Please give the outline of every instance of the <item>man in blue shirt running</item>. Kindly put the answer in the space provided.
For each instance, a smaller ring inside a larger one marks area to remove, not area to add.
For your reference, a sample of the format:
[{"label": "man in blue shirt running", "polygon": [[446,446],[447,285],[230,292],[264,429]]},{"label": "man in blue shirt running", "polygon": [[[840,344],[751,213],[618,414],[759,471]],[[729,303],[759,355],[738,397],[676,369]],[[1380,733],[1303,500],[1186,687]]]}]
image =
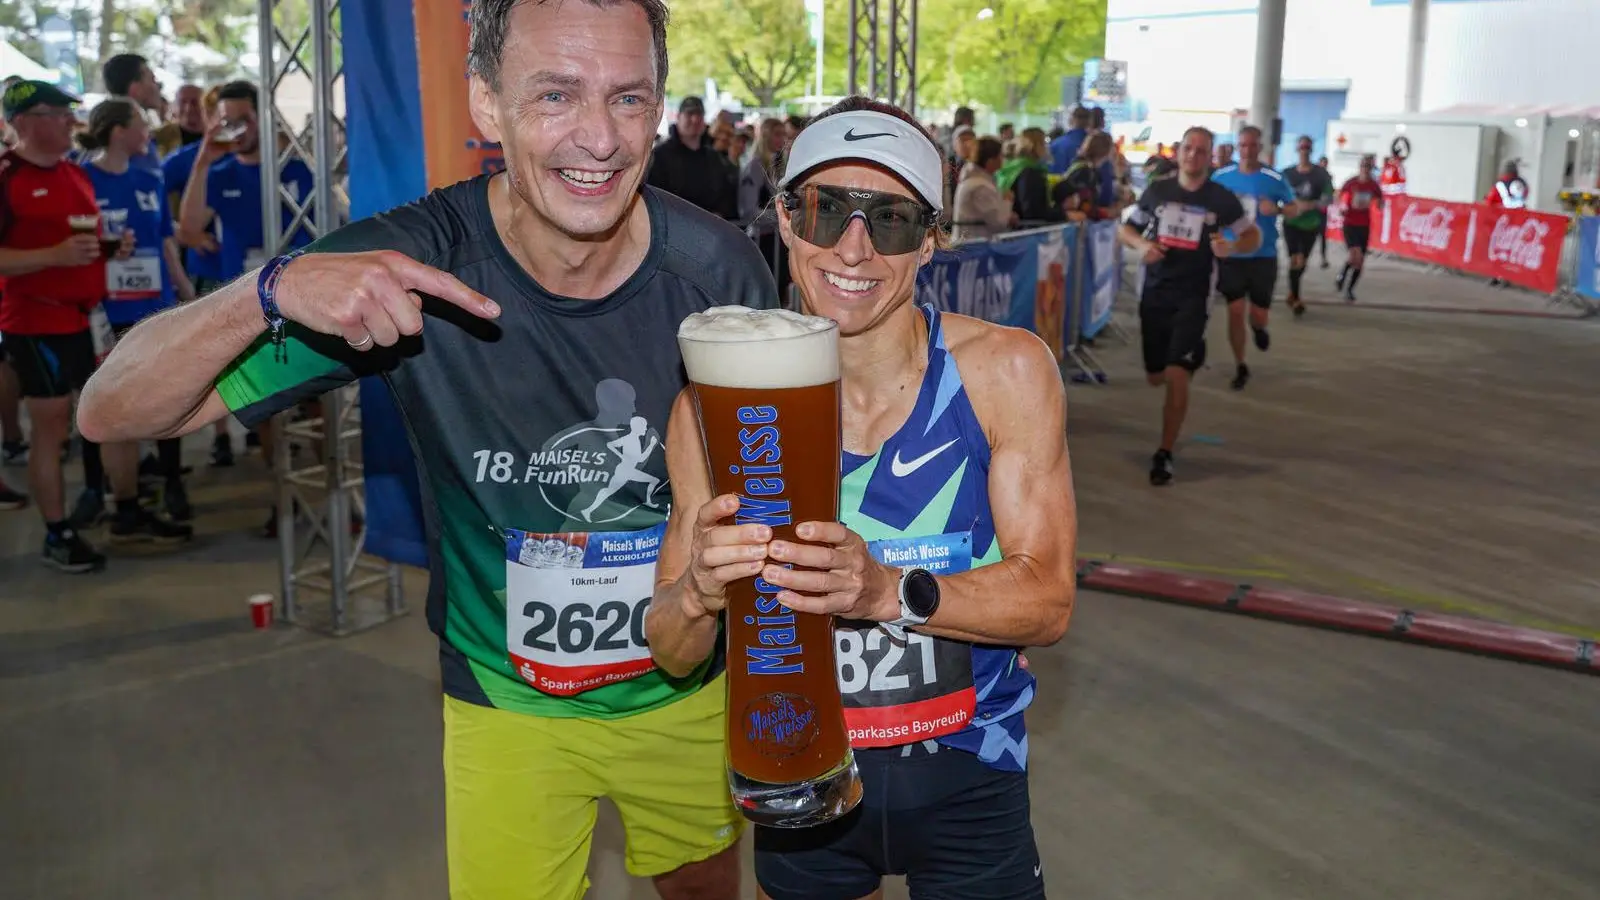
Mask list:
[{"label": "man in blue shirt running", "polygon": [[1248,219],[1253,220],[1261,231],[1260,245],[1254,250],[1238,254],[1218,262],[1217,288],[1228,304],[1230,341],[1236,361],[1236,374],[1230,385],[1235,390],[1243,390],[1251,377],[1245,361],[1246,298],[1250,308],[1249,322],[1257,348],[1263,352],[1269,349],[1268,314],[1276,284],[1278,218],[1280,214],[1297,215],[1299,210],[1291,188],[1279,172],[1260,163],[1262,132],[1257,126],[1247,125],[1240,131],[1237,147],[1239,162],[1218,169],[1211,178],[1239,198]]}]

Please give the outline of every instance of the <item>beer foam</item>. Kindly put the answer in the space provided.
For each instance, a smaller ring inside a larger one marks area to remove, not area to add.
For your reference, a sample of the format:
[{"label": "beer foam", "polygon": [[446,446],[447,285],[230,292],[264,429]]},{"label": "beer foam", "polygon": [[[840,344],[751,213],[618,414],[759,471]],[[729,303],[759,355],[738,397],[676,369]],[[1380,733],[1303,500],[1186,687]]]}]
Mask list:
[{"label": "beer foam", "polygon": [[690,380],[705,385],[759,389],[802,387],[835,382],[839,377],[838,328],[831,320],[781,309],[758,310],[732,305],[714,307],[686,318],[679,327],[678,340]]}]

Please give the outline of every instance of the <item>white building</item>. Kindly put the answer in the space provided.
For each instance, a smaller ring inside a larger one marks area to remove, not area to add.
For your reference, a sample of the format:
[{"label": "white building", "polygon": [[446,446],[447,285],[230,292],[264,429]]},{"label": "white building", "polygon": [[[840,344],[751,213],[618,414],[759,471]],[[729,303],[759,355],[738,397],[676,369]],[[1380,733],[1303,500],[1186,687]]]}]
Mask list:
[{"label": "white building", "polygon": [[[1421,113],[1516,108],[1600,108],[1600,0],[1429,0]],[[1407,0],[1288,0],[1283,59],[1281,115],[1286,142],[1303,133],[1316,138],[1320,156],[1331,119],[1393,115],[1403,110],[1409,13]],[[1257,0],[1108,0],[1105,58],[1128,61],[1129,93],[1154,114],[1163,110],[1223,113],[1250,106],[1254,67]]]}]

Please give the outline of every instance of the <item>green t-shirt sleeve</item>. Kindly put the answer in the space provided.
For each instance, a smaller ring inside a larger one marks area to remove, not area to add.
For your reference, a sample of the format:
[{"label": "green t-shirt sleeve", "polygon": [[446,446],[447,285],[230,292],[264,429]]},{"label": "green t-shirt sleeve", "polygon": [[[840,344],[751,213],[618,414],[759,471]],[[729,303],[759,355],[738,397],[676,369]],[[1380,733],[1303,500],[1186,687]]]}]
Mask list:
[{"label": "green t-shirt sleeve", "polygon": [[[292,322],[286,325],[283,345],[275,345],[266,333],[227,366],[214,384],[225,405],[249,428],[276,414],[359,378],[389,372],[420,345],[410,338],[393,348],[378,348],[365,352],[353,351],[341,338],[319,334]],[[348,253],[384,249],[398,251],[427,264],[435,264],[441,242],[439,226],[429,219],[426,201],[375,217],[354,222],[315,241],[306,248],[306,253]]]}]

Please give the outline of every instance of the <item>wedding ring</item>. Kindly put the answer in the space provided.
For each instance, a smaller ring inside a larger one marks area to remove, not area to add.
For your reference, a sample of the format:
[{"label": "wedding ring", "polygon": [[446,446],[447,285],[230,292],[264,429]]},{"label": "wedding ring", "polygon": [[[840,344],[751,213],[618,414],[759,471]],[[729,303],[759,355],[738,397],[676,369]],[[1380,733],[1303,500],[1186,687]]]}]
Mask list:
[{"label": "wedding ring", "polygon": [[370,332],[360,341],[352,343],[347,340],[347,344],[354,349],[360,349],[365,347],[372,342],[373,338]]}]

